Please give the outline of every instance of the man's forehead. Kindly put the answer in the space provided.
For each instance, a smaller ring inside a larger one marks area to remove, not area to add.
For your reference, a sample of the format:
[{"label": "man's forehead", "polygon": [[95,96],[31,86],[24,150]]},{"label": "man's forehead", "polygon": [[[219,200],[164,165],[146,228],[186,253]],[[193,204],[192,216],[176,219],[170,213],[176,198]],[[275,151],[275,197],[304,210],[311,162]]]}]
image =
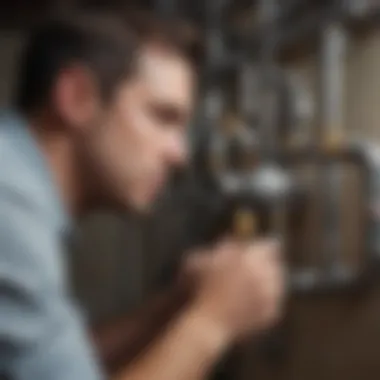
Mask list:
[{"label": "man's forehead", "polygon": [[180,104],[187,104],[192,102],[194,87],[194,74],[190,64],[183,58],[179,55],[159,47],[147,47],[142,50],[139,59],[138,75],[142,81],[142,85],[150,92],[152,96],[156,96],[160,97],[162,101],[173,102]]}]

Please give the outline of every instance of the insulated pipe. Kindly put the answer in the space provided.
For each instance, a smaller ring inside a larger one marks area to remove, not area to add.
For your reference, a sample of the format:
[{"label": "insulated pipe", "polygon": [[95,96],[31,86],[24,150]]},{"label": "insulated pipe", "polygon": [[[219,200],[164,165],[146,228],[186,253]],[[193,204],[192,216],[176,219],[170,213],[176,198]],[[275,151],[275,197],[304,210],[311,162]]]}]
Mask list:
[{"label": "insulated pipe", "polygon": [[[345,135],[344,120],[345,68],[346,61],[347,39],[346,32],[342,23],[333,19],[328,22],[322,32],[322,39],[320,60],[321,78],[321,120],[321,147],[322,151],[333,149],[342,149]],[[342,233],[340,216],[343,174],[342,164],[337,163],[321,169],[325,172],[321,173],[325,185],[322,190],[324,204],[323,209],[324,215],[322,216],[324,245],[321,252],[325,252],[324,263],[328,271],[338,271],[342,269]]]}]

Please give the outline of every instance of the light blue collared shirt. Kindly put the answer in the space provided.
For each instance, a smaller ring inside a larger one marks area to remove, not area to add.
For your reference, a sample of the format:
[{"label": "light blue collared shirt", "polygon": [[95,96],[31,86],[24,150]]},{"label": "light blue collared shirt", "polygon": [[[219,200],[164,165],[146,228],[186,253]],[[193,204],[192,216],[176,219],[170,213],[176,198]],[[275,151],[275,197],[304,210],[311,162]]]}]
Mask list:
[{"label": "light blue collared shirt", "polygon": [[70,297],[67,284],[64,251],[64,239],[70,225],[70,221],[63,208],[45,162],[24,120],[15,113],[5,112],[0,115],[0,374],[15,380],[95,380],[103,378],[85,331],[80,314]]}]

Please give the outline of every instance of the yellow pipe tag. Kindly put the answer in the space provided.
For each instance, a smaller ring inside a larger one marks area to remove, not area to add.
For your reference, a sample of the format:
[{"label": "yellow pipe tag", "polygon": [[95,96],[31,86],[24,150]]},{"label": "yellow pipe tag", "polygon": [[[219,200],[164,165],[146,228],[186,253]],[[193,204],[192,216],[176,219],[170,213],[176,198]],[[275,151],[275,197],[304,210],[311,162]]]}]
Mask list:
[{"label": "yellow pipe tag", "polygon": [[257,219],[253,211],[248,209],[238,209],[235,213],[233,223],[233,231],[235,235],[239,238],[243,239],[247,239],[251,238],[255,235],[257,228]]},{"label": "yellow pipe tag", "polygon": [[345,140],[344,136],[340,133],[335,133],[327,136],[324,140],[323,145],[323,149],[328,152],[331,153],[335,153],[342,149],[344,145]]}]

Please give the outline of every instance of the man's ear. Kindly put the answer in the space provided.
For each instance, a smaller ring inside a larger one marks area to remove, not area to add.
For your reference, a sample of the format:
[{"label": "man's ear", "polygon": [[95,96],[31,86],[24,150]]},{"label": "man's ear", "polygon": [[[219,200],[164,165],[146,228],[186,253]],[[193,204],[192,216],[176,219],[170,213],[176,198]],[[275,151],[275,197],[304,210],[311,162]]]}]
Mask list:
[{"label": "man's ear", "polygon": [[97,116],[100,105],[100,94],[97,82],[93,73],[88,69],[81,65],[73,65],[61,71],[54,87],[54,92],[52,97],[55,103],[54,105],[60,116],[63,121],[72,128],[83,128],[90,124]]}]

